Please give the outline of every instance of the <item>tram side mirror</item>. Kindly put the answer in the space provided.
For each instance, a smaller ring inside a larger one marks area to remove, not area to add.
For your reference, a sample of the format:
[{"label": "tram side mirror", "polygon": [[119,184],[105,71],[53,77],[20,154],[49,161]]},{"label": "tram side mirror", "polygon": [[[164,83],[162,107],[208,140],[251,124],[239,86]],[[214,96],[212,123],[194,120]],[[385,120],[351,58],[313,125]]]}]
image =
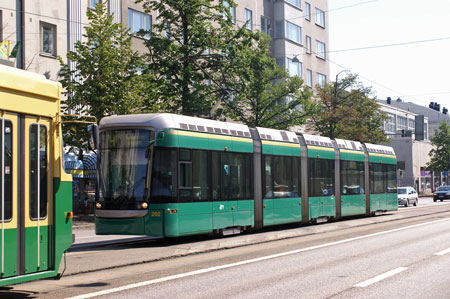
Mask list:
[{"label": "tram side mirror", "polygon": [[88,146],[90,150],[94,151],[98,149],[99,137],[99,133],[98,126],[97,124],[93,124],[88,126]]}]

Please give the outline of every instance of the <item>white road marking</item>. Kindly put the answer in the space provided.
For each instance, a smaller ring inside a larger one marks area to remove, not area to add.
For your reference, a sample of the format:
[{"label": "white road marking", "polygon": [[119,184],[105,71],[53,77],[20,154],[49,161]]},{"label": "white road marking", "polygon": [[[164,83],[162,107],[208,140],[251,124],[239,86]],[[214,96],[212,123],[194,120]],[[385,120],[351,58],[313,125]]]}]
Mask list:
[{"label": "white road marking", "polygon": [[443,250],[439,252],[435,253],[435,255],[441,256],[446,254],[449,253],[450,253],[450,248]]},{"label": "white road marking", "polygon": [[366,287],[371,285],[382,280],[395,275],[408,269],[407,267],[400,267],[395,269],[379,275],[365,281],[358,284],[354,285],[354,287]]},{"label": "white road marking", "polygon": [[368,238],[405,230],[418,227],[450,220],[450,218],[447,218],[434,221],[418,224],[381,232],[366,235],[342,240],[295,250],[281,253],[273,255],[261,257],[229,264],[188,272],[142,282],[127,285],[120,287],[105,290],[67,298],[70,299],[83,299],[110,294],[136,288],[150,285],[158,283],[177,279],[196,275],[234,267],[267,260],[285,256],[313,250],[332,246]]}]

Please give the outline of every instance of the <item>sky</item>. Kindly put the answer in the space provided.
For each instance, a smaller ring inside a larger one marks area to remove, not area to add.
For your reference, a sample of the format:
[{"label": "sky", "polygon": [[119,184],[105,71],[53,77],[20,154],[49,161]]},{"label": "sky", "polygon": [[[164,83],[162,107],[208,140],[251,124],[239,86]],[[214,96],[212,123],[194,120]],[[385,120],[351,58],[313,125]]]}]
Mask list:
[{"label": "sky", "polygon": [[[375,96],[379,99],[385,99],[389,96],[394,100],[400,97],[404,102],[411,102],[424,106],[428,106],[429,102],[438,102],[443,107],[450,108],[450,0],[328,0],[329,45],[327,50],[330,67],[330,81],[335,81],[338,73],[344,70],[356,73],[363,85],[367,87],[371,86]],[[352,48],[379,47],[370,49],[348,51]],[[410,43],[410,44],[385,47],[380,46],[401,43]],[[339,74],[339,78],[345,77],[345,71]],[[412,42],[427,41],[419,43]],[[434,41],[428,40],[441,39]]]}]

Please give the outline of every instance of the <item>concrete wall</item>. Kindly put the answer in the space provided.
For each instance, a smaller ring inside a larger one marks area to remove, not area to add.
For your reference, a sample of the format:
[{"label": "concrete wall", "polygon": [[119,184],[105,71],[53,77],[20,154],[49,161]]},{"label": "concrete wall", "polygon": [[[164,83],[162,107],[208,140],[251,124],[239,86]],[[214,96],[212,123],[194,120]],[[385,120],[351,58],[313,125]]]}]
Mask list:
[{"label": "concrete wall", "polygon": [[[398,186],[412,186],[417,188],[417,182],[422,181],[420,168],[425,168],[426,164],[430,161],[429,153],[433,147],[429,141],[416,141],[410,138],[393,138],[388,145],[393,147],[397,156],[398,164],[405,163],[405,168],[402,176],[398,176]],[[423,190],[419,190],[423,195]]]}]

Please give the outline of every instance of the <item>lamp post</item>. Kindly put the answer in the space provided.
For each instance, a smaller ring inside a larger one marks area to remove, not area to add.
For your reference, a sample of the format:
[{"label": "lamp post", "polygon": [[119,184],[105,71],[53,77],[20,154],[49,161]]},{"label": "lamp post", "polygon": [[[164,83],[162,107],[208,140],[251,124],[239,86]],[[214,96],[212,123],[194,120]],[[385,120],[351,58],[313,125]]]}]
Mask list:
[{"label": "lamp post", "polygon": [[336,74],[335,85],[335,100],[337,97],[337,93],[338,77],[339,75],[344,72],[348,72],[348,70],[344,70],[340,71],[340,72]]}]

